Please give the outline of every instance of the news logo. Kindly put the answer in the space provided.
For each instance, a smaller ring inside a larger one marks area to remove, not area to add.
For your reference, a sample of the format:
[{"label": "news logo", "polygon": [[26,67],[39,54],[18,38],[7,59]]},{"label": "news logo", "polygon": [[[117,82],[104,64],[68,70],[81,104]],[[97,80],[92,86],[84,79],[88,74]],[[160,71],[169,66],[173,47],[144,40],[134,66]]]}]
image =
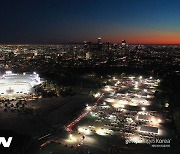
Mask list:
[{"label": "news logo", "polygon": [[4,137],[0,137],[0,148],[1,146],[6,147],[10,147],[12,140],[13,137],[9,137],[6,141],[6,138]]}]

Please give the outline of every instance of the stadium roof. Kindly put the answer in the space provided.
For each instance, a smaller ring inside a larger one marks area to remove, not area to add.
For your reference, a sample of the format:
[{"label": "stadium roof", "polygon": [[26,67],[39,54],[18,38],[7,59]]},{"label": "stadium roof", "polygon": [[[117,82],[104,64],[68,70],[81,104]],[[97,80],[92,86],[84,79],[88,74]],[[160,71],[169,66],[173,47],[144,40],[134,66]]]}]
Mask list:
[{"label": "stadium roof", "polygon": [[4,75],[0,77],[0,84],[6,84],[10,85],[8,84],[21,83],[30,83],[32,87],[33,86],[36,85],[40,83],[40,79],[38,74],[15,74],[11,73],[13,74],[4,74]]}]

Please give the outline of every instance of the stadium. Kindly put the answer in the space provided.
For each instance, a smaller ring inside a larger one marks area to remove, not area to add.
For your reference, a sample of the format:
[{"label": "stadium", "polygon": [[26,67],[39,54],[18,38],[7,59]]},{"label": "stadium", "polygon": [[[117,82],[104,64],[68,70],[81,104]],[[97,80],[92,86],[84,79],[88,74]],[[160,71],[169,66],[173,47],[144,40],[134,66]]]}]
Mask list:
[{"label": "stadium", "polygon": [[41,80],[38,74],[34,72],[35,73],[29,74],[31,73],[15,74],[10,71],[6,71],[5,74],[1,75],[0,78],[0,96],[3,97],[10,97],[23,96],[27,95],[32,94],[35,92],[35,88],[34,87],[40,84],[41,84]]}]

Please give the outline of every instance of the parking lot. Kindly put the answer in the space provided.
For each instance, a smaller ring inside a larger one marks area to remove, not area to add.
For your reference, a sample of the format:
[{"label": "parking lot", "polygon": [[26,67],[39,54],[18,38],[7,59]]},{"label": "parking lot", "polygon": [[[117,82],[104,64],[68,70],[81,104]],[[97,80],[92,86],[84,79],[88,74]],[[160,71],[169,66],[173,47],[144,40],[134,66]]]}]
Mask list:
[{"label": "parking lot", "polygon": [[[98,98],[104,96],[98,103],[93,106],[86,105],[85,112],[90,111],[85,116],[76,123],[75,122],[68,138],[71,140],[76,138],[76,142],[70,145],[76,146],[80,146],[82,144],[91,144],[96,143],[101,139],[107,143],[118,144],[118,140],[120,141],[124,140],[124,144],[131,143],[146,143],[150,140],[153,140],[157,138],[163,138],[169,135],[167,130],[164,125],[165,121],[165,117],[162,116],[158,110],[152,110],[153,106],[156,106],[153,100],[154,94],[157,87],[161,80],[151,77],[145,78],[141,76],[137,77],[121,77],[123,78],[112,77],[110,84],[105,86],[100,90],[96,96]],[[68,142],[63,142],[63,144],[68,144]],[[79,134],[79,136],[73,135],[75,134]]]}]

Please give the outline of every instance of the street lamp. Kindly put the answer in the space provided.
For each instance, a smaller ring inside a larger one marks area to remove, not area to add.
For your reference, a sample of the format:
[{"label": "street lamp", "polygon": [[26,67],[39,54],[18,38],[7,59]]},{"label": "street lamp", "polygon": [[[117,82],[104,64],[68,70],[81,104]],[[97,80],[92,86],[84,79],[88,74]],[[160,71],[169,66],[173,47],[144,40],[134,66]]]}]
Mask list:
[{"label": "street lamp", "polygon": [[147,92],[147,89],[144,89],[144,92]]},{"label": "street lamp", "polygon": [[147,109],[144,107],[141,108],[143,112],[144,111]]},{"label": "street lamp", "polygon": [[72,138],[72,134],[70,134],[69,137],[70,141]]},{"label": "street lamp", "polygon": [[161,119],[158,119],[159,124],[161,121]]}]

